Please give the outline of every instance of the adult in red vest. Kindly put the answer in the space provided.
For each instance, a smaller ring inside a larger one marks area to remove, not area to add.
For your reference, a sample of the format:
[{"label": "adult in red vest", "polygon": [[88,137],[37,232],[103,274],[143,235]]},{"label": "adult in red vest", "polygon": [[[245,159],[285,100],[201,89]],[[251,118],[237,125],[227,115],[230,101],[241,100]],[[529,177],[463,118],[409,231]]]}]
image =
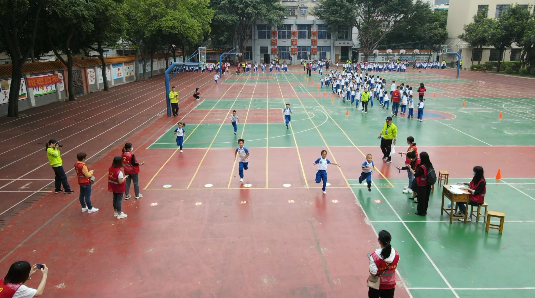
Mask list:
[{"label": "adult in red vest", "polygon": [[369,287],[368,298],[393,298],[396,284],[395,272],[400,258],[398,253],[391,245],[391,234],[385,230],[381,230],[378,235],[378,242],[381,248],[376,250],[371,254],[368,255],[370,263],[369,266],[369,271],[371,275],[380,275],[380,286],[379,290]]},{"label": "adult in red vest", "polygon": [[392,93],[392,110],[393,116],[397,116],[398,111],[401,99],[401,95],[400,86],[398,86]]},{"label": "adult in red vest", "polygon": [[[465,189],[471,193],[469,196],[469,205],[474,206],[479,206],[484,203],[484,199],[486,192],[486,181],[484,177],[484,169],[480,166],[475,166],[473,169],[473,180],[469,183],[464,184],[469,186]],[[466,207],[465,203],[457,203],[457,207],[461,210],[454,215],[456,216],[463,216],[466,211]],[[466,220],[471,221],[470,216]]]},{"label": "adult in red vest", "polygon": [[414,175],[416,179],[417,191],[417,198],[414,202],[418,203],[416,215],[425,216],[427,213],[429,198],[430,197],[431,185],[428,184],[427,179],[427,173],[433,166],[430,160],[429,156],[427,152],[420,152],[420,164],[416,171]]},{"label": "adult in red vest", "polygon": [[424,96],[426,89],[424,85],[424,83],[420,83],[420,87],[418,89],[419,96],[419,100],[423,100],[424,98]]},{"label": "adult in red vest", "polygon": [[[17,261],[11,265],[7,274],[4,278],[0,279],[0,298],[27,297],[35,297],[40,296],[43,294],[47,279],[48,269],[43,263],[43,268],[37,269],[37,264],[32,266],[26,261]],[[24,285],[36,271],[42,271],[42,279],[37,289],[30,288]]]},{"label": "adult in red vest", "polygon": [[130,185],[133,179],[134,184],[135,198],[138,199],[144,196],[139,192],[139,174],[138,176],[140,170],[139,166],[144,164],[144,162],[138,163],[136,159],[134,154],[132,154],[133,148],[132,143],[126,143],[122,151],[123,164],[124,170],[124,174],[128,175],[126,179],[125,188],[125,200],[127,200],[131,197],[129,193]]},{"label": "adult in red vest", "polygon": [[77,153],[77,162],[75,162],[74,167],[76,172],[78,183],[80,187],[80,192],[79,199],[82,208],[82,212],[86,212],[91,213],[97,212],[99,209],[93,206],[92,207],[91,199],[92,185],[90,179],[93,175],[94,171],[89,169],[85,163],[85,161],[87,154],[83,152]]},{"label": "adult in red vest", "polygon": [[108,179],[108,191],[113,192],[113,200],[114,216],[118,219],[126,218],[127,214],[123,213],[121,207],[122,200],[125,189],[125,181],[126,177],[122,171],[123,164],[123,160],[121,156],[116,156],[113,160],[111,167],[109,168]]}]

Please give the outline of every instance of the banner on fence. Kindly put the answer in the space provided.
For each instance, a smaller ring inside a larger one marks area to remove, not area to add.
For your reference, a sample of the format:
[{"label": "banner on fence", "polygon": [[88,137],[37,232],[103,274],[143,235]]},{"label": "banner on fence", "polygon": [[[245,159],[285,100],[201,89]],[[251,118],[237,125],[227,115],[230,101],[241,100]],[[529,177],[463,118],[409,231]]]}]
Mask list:
[{"label": "banner on fence", "polygon": [[[4,104],[8,103],[11,83],[11,79],[7,80],[0,80],[0,104]],[[21,78],[21,85],[19,91],[19,100],[27,99],[26,83],[24,78]]]},{"label": "banner on fence", "polygon": [[29,88],[43,87],[49,85],[55,84],[59,82],[59,78],[58,74],[47,74],[49,75],[36,76],[27,78],[27,84]]},{"label": "banner on fence", "polygon": [[112,65],[113,71],[113,79],[118,79],[123,77],[123,64],[114,64]]},{"label": "banner on fence", "polygon": [[96,83],[96,77],[95,70],[91,68],[88,68],[87,71],[88,82],[91,86],[92,85]]},{"label": "banner on fence", "polygon": [[124,63],[124,72],[126,77],[133,76],[135,71],[134,68],[134,64],[132,63]]},{"label": "banner on fence", "polygon": [[[99,85],[103,83],[103,79],[102,74],[101,67],[98,67],[97,73]],[[111,81],[112,77],[110,67],[108,66],[107,65],[106,72],[107,81]]]}]

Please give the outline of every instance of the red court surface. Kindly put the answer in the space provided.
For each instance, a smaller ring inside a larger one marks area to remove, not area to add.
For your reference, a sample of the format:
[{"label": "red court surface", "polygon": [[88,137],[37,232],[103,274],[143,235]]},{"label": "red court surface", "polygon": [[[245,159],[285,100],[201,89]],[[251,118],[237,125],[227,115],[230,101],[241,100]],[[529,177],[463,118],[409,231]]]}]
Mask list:
[{"label": "red court surface", "polygon": [[[0,118],[0,228],[0,271],[4,273],[15,260],[27,260],[33,263],[45,263],[51,268],[45,293],[48,297],[365,297],[368,262],[365,253],[377,248],[376,236],[348,184],[348,179],[357,179],[363,157],[353,146],[331,146],[328,152],[343,168],[329,167],[328,196],[324,196],[314,181],[315,169],[312,165],[322,147],[276,148],[254,148],[255,161],[245,173],[245,187],[238,182],[238,168],[233,159],[234,149],[216,148],[185,149],[183,154],[177,150],[146,149],[178,121],[182,120],[189,124],[222,124],[229,110],[195,110],[198,103],[191,96],[191,91],[200,85],[203,98],[218,99],[256,98],[260,95],[283,99],[282,94],[296,94],[289,83],[258,83],[254,86],[245,85],[263,77],[252,77],[215,85],[211,73],[201,74],[180,74],[172,82],[180,92],[181,100],[179,117],[166,117],[162,77],[116,87],[107,93],[100,92],[79,98],[77,102],[57,103],[26,111],[18,119]],[[495,168],[487,167],[486,171],[491,174],[499,168],[511,178],[535,177],[533,147],[526,146],[452,147],[419,147],[435,157],[433,163],[447,165],[451,176],[464,177],[466,165],[493,160]],[[77,152],[85,151],[90,158],[88,163],[98,179],[93,187],[92,202],[101,210],[91,215],[80,211],[75,177],[69,172],[70,184],[76,191],[75,195],[51,194],[53,173],[47,162],[43,143],[50,138],[60,139],[64,145],[62,155],[66,170],[70,170]],[[138,160],[147,162],[142,168],[140,185],[144,199],[123,201],[123,209],[129,218],[119,221],[112,216],[111,196],[107,190],[107,170],[114,156],[120,155],[122,145],[128,141],[133,142]],[[240,115],[248,115],[247,123],[266,123],[266,110],[237,110]],[[379,164],[373,179],[402,176],[391,165]],[[282,123],[281,109],[269,109],[269,123]],[[411,297],[399,281],[395,297]],[[380,156],[380,147],[363,147],[357,149]],[[511,79],[492,75],[485,81],[493,84]],[[36,288],[39,278],[33,278],[27,285]],[[466,72],[465,79],[472,79],[473,74]]]}]

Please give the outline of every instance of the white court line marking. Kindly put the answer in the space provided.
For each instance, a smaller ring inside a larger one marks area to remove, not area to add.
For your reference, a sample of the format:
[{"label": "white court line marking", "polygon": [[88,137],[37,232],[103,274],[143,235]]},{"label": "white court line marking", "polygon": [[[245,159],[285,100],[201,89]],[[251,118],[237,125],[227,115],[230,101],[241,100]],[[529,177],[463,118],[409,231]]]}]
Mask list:
[{"label": "white court line marking", "polygon": [[[449,223],[449,220],[425,220],[420,221],[404,221],[403,222],[407,223]],[[535,222],[535,220],[507,220],[507,223],[530,223]],[[402,221],[386,221],[374,220],[368,222],[375,223],[402,223],[402,222]],[[460,222],[458,223],[462,223],[464,222]]]},{"label": "white court line marking", "polygon": [[0,181],[54,181],[54,179],[0,179]]},{"label": "white court line marking", "polygon": [[[434,262],[429,255],[415,236],[402,219],[397,212],[393,207],[377,185],[373,182],[372,182],[374,186],[379,192],[383,198],[383,199],[389,206],[392,210],[396,216],[401,222],[413,239],[418,246],[422,251],[428,260],[435,269],[440,276],[452,292],[456,298],[460,298],[451,285]],[[356,200],[357,200],[356,194],[355,196]]]},{"label": "white court line marking", "polygon": [[485,144],[489,146],[493,146],[492,145],[477,138],[462,131],[455,128],[448,124],[444,123],[439,120],[436,120],[437,122],[442,124],[457,131],[470,137]]},{"label": "white court line marking", "polygon": [[[491,291],[498,290],[535,290],[535,287],[521,287],[517,288],[452,288],[455,290],[469,291],[471,290],[480,291],[484,291],[493,290]],[[436,288],[416,287],[412,287],[407,289],[416,290],[449,290],[449,288]]]},{"label": "white court line marking", "polygon": [[51,191],[43,191],[41,188],[40,190],[34,191],[25,191],[27,190],[23,191],[0,191],[0,193],[33,193],[44,192],[42,193],[49,192],[53,192]]},{"label": "white court line marking", "polygon": [[520,190],[516,187],[512,185],[511,184],[506,182],[501,179],[499,180],[501,181],[507,185],[518,191],[531,199],[535,201],[535,198],[534,198],[531,196]]}]

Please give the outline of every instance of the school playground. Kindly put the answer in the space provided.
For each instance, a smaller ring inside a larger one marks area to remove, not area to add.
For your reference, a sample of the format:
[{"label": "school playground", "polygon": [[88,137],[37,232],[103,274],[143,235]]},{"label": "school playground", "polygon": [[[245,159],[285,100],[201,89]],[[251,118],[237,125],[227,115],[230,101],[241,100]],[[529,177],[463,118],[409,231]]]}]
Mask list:
[{"label": "school playground", "polygon": [[[406,172],[399,173],[395,166],[402,166],[405,160],[396,153],[391,164],[382,163],[378,137],[388,112],[375,102],[367,114],[333,96],[330,89],[318,89],[320,77],[316,72],[309,79],[299,67],[291,67],[288,73],[255,73],[225,75],[216,85],[211,73],[180,73],[171,81],[181,96],[179,117],[166,116],[163,75],[81,97],[75,102],[57,103],[21,112],[21,118],[0,118],[0,271],[3,275],[15,260],[46,264],[50,268],[45,297],[317,297],[367,297],[368,253],[377,248],[376,232],[385,229],[393,235],[392,246],[400,252],[396,297],[448,298],[453,297],[535,297],[531,260],[535,259],[533,232],[535,228],[535,102],[532,93],[534,80],[493,74],[462,72],[457,80],[454,70],[409,70],[405,73],[383,73],[378,76],[416,87],[423,82],[427,88],[423,123],[402,117],[393,118],[398,128],[397,152],[406,151],[406,136],[414,136],[420,152],[427,151],[436,170],[448,170],[450,183],[470,181],[473,165],[483,166],[488,185],[486,199],[490,210],[506,213],[503,235],[496,230],[485,231],[485,222],[449,222],[449,217],[440,213],[442,187],[434,187],[426,217],[415,216],[416,204],[401,192],[408,183]],[[145,162],[140,174],[141,199],[122,200],[127,219],[114,219],[110,194],[107,190],[107,169],[126,141],[133,142],[137,159]],[[92,203],[101,210],[92,214],[81,213],[72,165],[79,151],[87,152],[89,168],[94,169],[97,181],[93,186]],[[53,172],[48,165],[44,145],[51,137],[61,141],[63,162],[75,194],[53,194]],[[311,164],[325,148],[329,159],[342,165],[328,167],[328,187],[325,196],[314,180],[317,167]],[[243,138],[250,151],[249,169],[240,184],[234,153],[238,138]],[[366,153],[372,153],[376,166],[371,193],[358,180]],[[179,119],[187,124],[183,154],[178,150],[172,133]],[[290,103],[293,113],[290,128],[286,129],[282,113],[285,103]],[[237,136],[233,132],[229,117],[235,108],[240,118]],[[201,86],[201,101],[191,98],[194,88]],[[27,285],[37,287],[40,278],[33,278]],[[495,178],[500,169],[501,179]]]}]

